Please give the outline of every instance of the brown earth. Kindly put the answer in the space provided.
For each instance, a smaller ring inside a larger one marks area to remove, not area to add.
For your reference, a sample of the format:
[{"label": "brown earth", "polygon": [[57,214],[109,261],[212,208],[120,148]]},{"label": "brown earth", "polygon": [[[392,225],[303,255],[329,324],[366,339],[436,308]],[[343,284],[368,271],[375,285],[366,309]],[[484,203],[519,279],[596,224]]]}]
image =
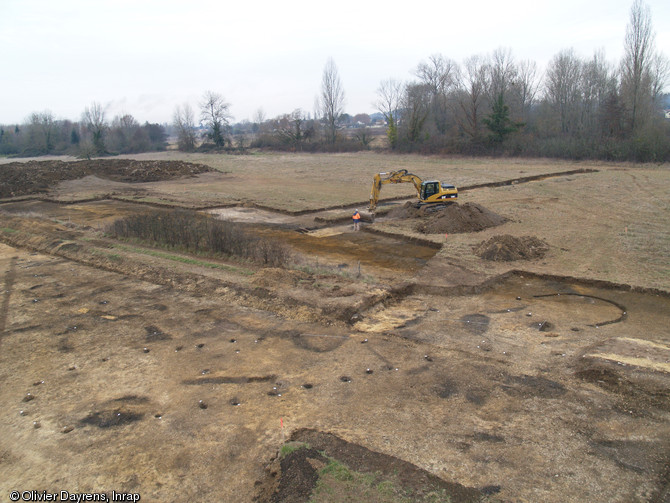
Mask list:
[{"label": "brown earth", "polygon": [[482,242],[473,249],[475,255],[487,260],[496,261],[504,261],[529,260],[543,258],[548,249],[547,243],[533,236],[525,236],[517,237],[509,235],[499,235]]},{"label": "brown earth", "polygon": [[380,481],[392,479],[416,501],[431,501],[430,495],[442,490],[448,496],[451,503],[475,503],[481,501],[484,495],[496,492],[492,487],[478,489],[465,487],[460,484],[448,482],[415,465],[389,455],[373,451],[363,446],[348,442],[334,434],[322,432],[311,429],[298,429],[291,436],[290,443],[304,446],[283,457],[277,457],[266,467],[264,478],[257,483],[259,489],[254,499],[260,503],[288,503],[307,502],[312,494],[318,479],[318,473],[332,458],[358,473],[371,474]]},{"label": "brown earth", "polygon": [[[413,233],[381,226],[385,234],[355,233],[347,226],[311,230],[308,214],[292,223],[265,218],[259,232],[279,237],[302,254],[305,261],[293,270],[265,270],[253,264],[220,257],[195,256],[111,240],[97,229],[116,214],[144,211],[145,206],[109,201],[64,205],[34,201],[7,201],[0,225],[0,339],[0,495],[15,490],[123,491],[140,493],[143,501],[251,501],[268,465],[286,440],[302,440],[357,469],[407,474],[406,480],[435,480],[469,491],[483,501],[665,502],[669,497],[670,407],[670,297],[667,293],[667,231],[663,182],[666,170],[617,171],[617,167],[582,176],[576,184],[568,178],[482,189],[467,195],[511,218],[504,230],[515,237],[536,233],[552,247],[543,261],[525,261],[532,274],[473,256],[472,247],[495,231],[419,237],[443,245],[441,249],[402,241]],[[606,219],[593,217],[592,227],[575,229],[578,218],[563,226],[559,209],[580,217],[592,204],[583,192],[611,195],[593,207],[617,220],[614,242]],[[619,258],[632,257],[635,276],[618,276],[621,264],[589,274],[587,267]],[[298,462],[295,476],[311,480],[323,461],[313,453]],[[654,195],[625,206],[610,200],[613,193],[639,190]],[[620,226],[634,209],[645,221],[637,228]],[[189,191],[189,180],[163,183]],[[291,182],[274,179],[275,195]],[[235,184],[251,185],[239,169]],[[322,183],[304,185],[318,197]],[[646,181],[638,187],[629,183],[630,174]],[[263,172],[257,168],[252,180],[261,183]],[[612,283],[623,277],[633,286]]]},{"label": "brown earth", "polygon": [[394,219],[418,219],[422,220],[416,226],[416,230],[421,233],[426,234],[461,233],[476,232],[505,223],[507,219],[476,203],[467,202],[463,204],[455,203],[444,205],[418,205],[413,202],[407,202],[402,206],[392,210],[388,213],[387,218]]},{"label": "brown earth", "polygon": [[60,181],[80,179],[91,175],[110,180],[129,183],[162,181],[185,177],[192,177],[212,170],[209,166],[180,161],[154,161],[148,160],[138,161],[126,159],[97,159],[72,162],[65,162],[56,160],[47,161],[16,162],[3,164],[0,170],[0,198],[8,198],[47,192]]}]

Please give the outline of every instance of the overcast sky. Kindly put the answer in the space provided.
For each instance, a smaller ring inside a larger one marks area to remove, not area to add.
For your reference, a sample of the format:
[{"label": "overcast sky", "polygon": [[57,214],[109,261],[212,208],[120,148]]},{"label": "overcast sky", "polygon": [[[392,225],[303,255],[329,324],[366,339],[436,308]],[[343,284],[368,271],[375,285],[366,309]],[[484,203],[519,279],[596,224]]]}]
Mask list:
[{"label": "overcast sky", "polygon": [[[371,113],[380,81],[391,78],[407,81],[418,64],[437,52],[460,63],[474,54],[486,55],[499,48],[510,49],[515,60],[532,59],[543,69],[557,52],[573,47],[579,57],[588,58],[601,49],[609,61],[618,62],[623,54],[623,42],[632,0],[563,0],[548,2],[541,0],[439,0],[385,1],[369,0],[306,1],[282,0],[0,0],[0,124],[22,123],[31,112],[49,110],[58,118],[78,120],[85,107],[96,101],[107,108],[107,118],[128,112],[141,122],[170,122],[176,105],[188,102],[195,108],[206,90],[218,92],[230,103],[234,121],[251,120],[260,107],[268,118],[300,108],[312,113],[325,64],[332,56],[344,87],[347,113]],[[647,0],[652,12],[657,48],[670,57],[670,0]]]}]

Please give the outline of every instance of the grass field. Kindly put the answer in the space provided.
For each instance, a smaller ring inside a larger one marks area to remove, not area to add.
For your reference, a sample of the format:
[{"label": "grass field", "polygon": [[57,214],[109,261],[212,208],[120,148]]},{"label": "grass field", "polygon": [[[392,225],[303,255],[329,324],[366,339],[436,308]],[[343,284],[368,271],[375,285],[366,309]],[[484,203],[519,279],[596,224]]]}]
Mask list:
[{"label": "grass field", "polygon": [[[181,160],[209,165],[226,175],[221,176],[205,175],[196,180],[135,184],[136,188],[149,191],[151,197],[199,203],[224,204],[234,202],[249,202],[292,211],[363,202],[369,199],[374,173],[406,169],[425,179],[435,179],[461,186],[582,168],[598,168],[599,163],[575,163],[547,160],[449,158],[367,153],[335,154],[297,154],[263,153],[244,155],[185,154],[174,152],[165,152],[127,156],[136,159]],[[88,181],[62,183],[61,197],[68,198],[75,193],[79,197],[110,189],[109,182],[103,187]],[[410,184],[383,187],[382,197],[413,196],[415,191]]]}]

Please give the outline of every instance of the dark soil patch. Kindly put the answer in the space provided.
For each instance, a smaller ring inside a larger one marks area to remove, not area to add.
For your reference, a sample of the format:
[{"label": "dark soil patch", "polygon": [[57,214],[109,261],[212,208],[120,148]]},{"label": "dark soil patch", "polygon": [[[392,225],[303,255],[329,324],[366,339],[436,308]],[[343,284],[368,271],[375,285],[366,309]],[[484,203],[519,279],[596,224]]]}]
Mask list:
[{"label": "dark soil patch", "polygon": [[634,411],[638,412],[650,408],[657,408],[666,411],[670,411],[670,392],[667,387],[664,379],[659,379],[655,373],[639,369],[623,371],[616,363],[589,357],[582,357],[575,369],[575,376],[585,381],[590,382],[618,396],[618,402],[617,407],[627,412]]},{"label": "dark soil patch", "polygon": [[122,409],[118,409],[94,412],[90,414],[81,420],[80,423],[92,425],[101,428],[107,428],[117,426],[123,426],[142,419],[143,414]]},{"label": "dark soil patch", "polygon": [[165,333],[159,328],[155,326],[151,325],[149,326],[145,326],[145,342],[152,342],[164,340],[168,340],[172,338],[169,334]]},{"label": "dark soil patch", "polygon": [[264,479],[256,482],[257,489],[254,501],[265,503],[296,503],[308,501],[318,481],[320,469],[330,461],[315,449],[305,446],[288,454],[282,458],[276,458],[266,467]]},{"label": "dark soil patch", "polygon": [[[467,487],[457,483],[446,481],[410,463],[388,455],[376,452],[359,445],[348,442],[330,433],[325,433],[310,429],[301,429],[293,433],[290,440],[308,443],[311,448],[339,461],[357,472],[378,474],[382,477],[395,479],[404,489],[409,490],[418,498],[423,498],[433,491],[443,490],[451,497],[450,501],[454,503],[465,502],[479,502],[482,497],[482,492],[478,489]],[[260,501],[283,501],[273,499],[267,500]]]},{"label": "dark soil patch", "polygon": [[279,481],[278,491],[273,496],[271,502],[282,502],[307,501],[313,490],[319,477],[317,467],[326,465],[329,461],[316,450],[312,448],[304,448],[297,450],[283,458],[280,463],[281,471],[281,477]]},{"label": "dark soil patch", "polygon": [[481,314],[474,313],[476,314],[468,314],[461,317],[460,320],[467,331],[475,335],[481,335],[487,332],[489,326],[490,320],[488,316]]},{"label": "dark soil patch", "polygon": [[593,439],[590,444],[598,455],[612,459],[619,465],[627,469],[640,473],[648,473],[658,477],[663,474],[667,457],[668,447],[667,443],[660,441],[618,440]]},{"label": "dark soil patch", "polygon": [[505,441],[504,437],[497,435],[484,432],[477,432],[473,434],[473,439],[477,441],[486,442],[500,443],[504,443]]},{"label": "dark soil patch", "polygon": [[189,385],[218,384],[243,384],[259,382],[267,382],[275,380],[277,376],[275,375],[269,375],[265,376],[215,376],[184,380],[182,384]]},{"label": "dark soil patch", "polygon": [[417,231],[426,234],[462,233],[475,232],[500,225],[508,221],[505,217],[499,215],[478,204],[469,202],[463,204],[453,203],[446,205],[419,205],[411,201],[402,206],[389,212],[388,217],[400,219],[418,219],[422,221],[415,226]]},{"label": "dark soil patch", "polygon": [[445,380],[439,384],[435,388],[435,392],[440,398],[447,399],[458,394],[459,390],[457,383],[452,380]]},{"label": "dark soil patch", "polygon": [[567,390],[563,385],[557,382],[540,376],[521,375],[519,376],[506,376],[502,388],[508,395],[524,398],[529,398],[536,397],[550,399],[559,397],[565,394]]},{"label": "dark soil patch", "polygon": [[495,261],[505,261],[526,260],[543,258],[549,248],[546,242],[536,237],[530,236],[517,237],[509,235],[499,235],[482,242],[473,248],[474,254],[486,260]]},{"label": "dark soil patch", "polygon": [[208,166],[180,161],[162,161],[146,160],[142,161],[126,159],[98,159],[67,162],[54,160],[50,161],[42,161],[16,162],[4,164],[0,172],[0,198],[14,197],[46,192],[60,181],[80,179],[86,176],[92,175],[111,180],[130,183],[159,181],[185,177],[191,177],[213,170]]}]

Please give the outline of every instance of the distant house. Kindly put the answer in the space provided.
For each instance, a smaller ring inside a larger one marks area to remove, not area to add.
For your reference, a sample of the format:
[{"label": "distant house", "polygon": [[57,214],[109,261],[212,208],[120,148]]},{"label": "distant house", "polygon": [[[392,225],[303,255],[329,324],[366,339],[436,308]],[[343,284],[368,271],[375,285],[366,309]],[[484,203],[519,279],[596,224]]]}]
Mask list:
[{"label": "distant house", "polygon": [[665,117],[666,119],[670,119],[670,109],[665,109],[664,111]]}]

